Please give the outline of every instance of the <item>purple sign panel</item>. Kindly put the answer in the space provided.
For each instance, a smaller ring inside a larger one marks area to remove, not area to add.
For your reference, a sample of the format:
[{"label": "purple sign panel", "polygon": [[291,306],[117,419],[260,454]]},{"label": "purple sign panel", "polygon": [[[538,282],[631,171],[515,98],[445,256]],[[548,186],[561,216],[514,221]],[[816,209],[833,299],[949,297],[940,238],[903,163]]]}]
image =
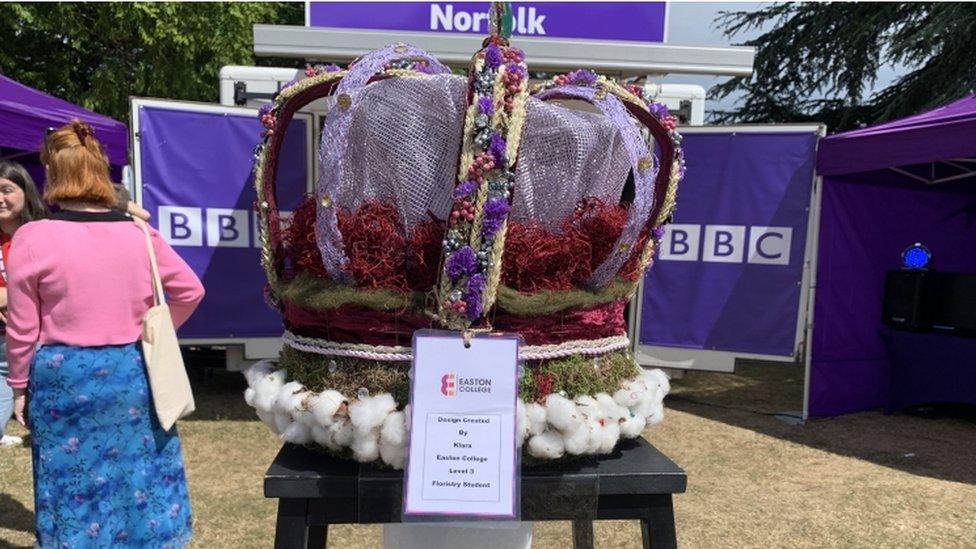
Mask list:
[{"label": "purple sign panel", "polygon": [[645,277],[639,344],[784,356],[794,355],[809,210],[818,136],[812,131],[804,133],[686,133],[682,143],[688,163],[687,177],[681,185],[673,224],[669,226],[654,265]]},{"label": "purple sign panel", "polygon": [[[176,104],[167,107],[141,106],[138,110],[142,204],[153,215],[152,223],[203,281],[206,296],[196,312],[179,331],[182,338],[273,337],[282,334],[281,317],[264,303],[263,294],[266,278],[260,266],[260,245],[253,206],[256,198],[252,173],[252,153],[262,129],[255,115],[185,109]],[[307,186],[307,163],[309,151],[304,120],[295,119],[289,127],[283,147],[277,186],[280,209],[287,212],[298,206]]]},{"label": "purple sign panel", "polygon": [[[512,2],[513,22],[513,35],[538,36],[607,40],[625,40],[649,42],[664,42],[666,35],[666,2]],[[306,26],[390,30],[487,34],[490,2],[350,2],[310,1],[306,3]]]}]

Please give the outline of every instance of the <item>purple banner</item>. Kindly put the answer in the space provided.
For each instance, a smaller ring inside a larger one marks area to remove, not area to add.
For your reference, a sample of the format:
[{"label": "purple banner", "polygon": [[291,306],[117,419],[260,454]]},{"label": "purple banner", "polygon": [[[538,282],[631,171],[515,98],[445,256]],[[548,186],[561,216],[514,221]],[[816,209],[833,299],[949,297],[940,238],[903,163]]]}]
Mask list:
[{"label": "purple banner", "polygon": [[[188,338],[273,337],[282,334],[281,317],[265,304],[262,291],[267,280],[260,266],[260,249],[253,207],[256,197],[251,170],[253,149],[258,141],[262,129],[255,115],[180,109],[179,105],[164,107],[141,106],[138,113],[142,195],[142,205],[153,214],[152,223],[194,270],[203,282],[207,293],[197,311],[181,329],[179,335]],[[304,121],[297,118],[289,128],[279,164],[278,193],[280,209],[287,212],[297,207],[307,187],[306,173],[309,150]]]},{"label": "purple banner", "polygon": [[[570,38],[664,42],[666,29],[666,2],[512,2],[514,21],[513,34],[525,36],[546,36]],[[487,34],[489,2],[347,2],[307,1],[306,26],[318,27],[349,28]]]},{"label": "purple banner", "polygon": [[681,184],[674,223],[669,226],[655,263],[646,276],[641,315],[640,344],[785,356],[794,355],[808,217],[817,140],[816,133],[752,133],[732,131],[725,133],[686,133],[682,144],[688,164],[687,178]]}]

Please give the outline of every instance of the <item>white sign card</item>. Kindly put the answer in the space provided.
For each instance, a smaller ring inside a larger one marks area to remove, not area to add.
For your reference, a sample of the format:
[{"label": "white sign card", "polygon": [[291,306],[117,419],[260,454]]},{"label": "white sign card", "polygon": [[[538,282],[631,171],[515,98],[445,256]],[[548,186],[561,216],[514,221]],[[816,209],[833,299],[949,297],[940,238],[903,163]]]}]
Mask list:
[{"label": "white sign card", "polygon": [[411,392],[410,436],[405,474],[404,517],[466,516],[491,519],[517,519],[519,514],[518,488],[519,472],[515,430],[517,392],[519,336],[515,335],[478,335],[471,338],[468,348],[458,332],[423,330],[414,335]]}]

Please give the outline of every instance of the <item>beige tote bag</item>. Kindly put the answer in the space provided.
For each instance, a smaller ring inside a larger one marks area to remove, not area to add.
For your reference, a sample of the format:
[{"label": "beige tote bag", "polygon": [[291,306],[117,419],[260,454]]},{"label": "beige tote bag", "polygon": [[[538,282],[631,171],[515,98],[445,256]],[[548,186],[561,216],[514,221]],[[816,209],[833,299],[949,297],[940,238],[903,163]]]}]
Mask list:
[{"label": "beige tote bag", "polygon": [[188,416],[195,410],[195,404],[171,315],[165,298],[155,253],[147,226],[142,220],[134,219],[145,235],[149,256],[152,276],[154,305],[144,314],[141,343],[147,371],[149,384],[157,417],[164,430],[170,430],[178,419]]}]

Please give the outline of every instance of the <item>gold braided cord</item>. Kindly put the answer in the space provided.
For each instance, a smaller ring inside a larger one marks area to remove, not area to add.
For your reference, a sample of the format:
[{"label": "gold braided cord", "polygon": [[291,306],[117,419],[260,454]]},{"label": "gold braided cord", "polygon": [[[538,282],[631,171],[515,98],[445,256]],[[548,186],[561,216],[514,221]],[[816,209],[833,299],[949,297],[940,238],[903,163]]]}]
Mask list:
[{"label": "gold braided cord", "polygon": [[278,279],[273,267],[273,253],[271,249],[269,223],[267,210],[269,206],[264,199],[264,184],[263,175],[266,169],[267,157],[267,144],[262,144],[260,153],[256,163],[254,176],[257,195],[259,202],[257,211],[259,231],[259,237],[261,245],[261,264],[269,282],[273,287]]},{"label": "gold braided cord", "polygon": [[513,167],[518,157],[518,151],[527,114],[527,103],[529,94],[523,80],[522,86],[512,99],[512,109],[509,122],[506,154],[506,158],[509,168]]},{"label": "gold braided cord", "polygon": [[670,216],[675,206],[678,187],[681,179],[680,172],[680,164],[677,158],[672,162],[671,171],[668,181],[668,187],[664,197],[664,200],[657,217],[653,222],[652,227],[657,227],[664,223]]},{"label": "gold braided cord", "polygon": [[[259,237],[261,245],[261,265],[273,290],[278,281],[274,268],[274,253],[271,247],[270,236],[270,224],[267,211],[270,206],[264,198],[265,183],[264,179],[270,152],[270,138],[266,138],[261,145],[259,154],[254,171],[254,183],[259,203],[257,212]],[[316,85],[329,82],[346,76],[347,70],[319,74],[302,80],[280,91],[274,102],[274,110],[280,110],[293,97],[298,93]],[[276,132],[283,131],[283,128],[276,128]]]},{"label": "gold braided cord", "polygon": [[489,271],[484,292],[482,296],[483,308],[487,311],[494,304],[501,277],[502,267],[502,259],[507,233],[507,220],[505,220],[495,236],[492,247],[491,254],[491,262],[489,266]]},{"label": "gold braided cord", "polygon": [[[527,84],[527,76],[520,81],[518,92],[513,96],[511,112],[508,116],[506,131],[506,149],[505,158],[507,167],[511,169],[515,165],[526,116],[526,105],[528,97]],[[495,302],[497,290],[500,283],[502,267],[502,260],[507,233],[508,224],[506,219],[495,234],[491,252],[488,275],[485,290],[482,296],[483,311],[488,311]],[[496,86],[496,101],[498,97],[498,83],[503,81],[507,66],[502,64]],[[502,86],[502,103],[504,100],[504,86]],[[478,233],[480,241],[480,229]]]},{"label": "gold braided cord", "polygon": [[[489,123],[506,138],[505,167],[499,166],[494,169],[511,168],[515,164],[525,118],[525,106],[527,99],[527,77],[520,80],[519,89],[512,97],[511,113],[504,108],[506,89],[504,78],[509,65],[503,64],[497,68],[491,94],[496,108]],[[501,262],[508,222],[504,222],[494,236],[486,274],[486,285],[481,297],[483,310],[488,311],[494,302],[501,276]],[[458,181],[465,181],[475,158],[474,149],[474,121],[480,112],[478,101],[472,101],[466,113],[462,148],[459,166]],[[456,330],[467,330],[472,322],[463,314],[459,314],[446,306],[447,297],[454,287],[442,266],[438,295],[438,317],[446,327]],[[481,247],[485,205],[489,197],[490,182],[486,180],[485,184],[479,186],[474,202],[475,216],[469,228],[470,233],[461,236],[476,253]],[[484,56],[478,53],[473,60],[472,74],[480,74],[485,64]]]}]

